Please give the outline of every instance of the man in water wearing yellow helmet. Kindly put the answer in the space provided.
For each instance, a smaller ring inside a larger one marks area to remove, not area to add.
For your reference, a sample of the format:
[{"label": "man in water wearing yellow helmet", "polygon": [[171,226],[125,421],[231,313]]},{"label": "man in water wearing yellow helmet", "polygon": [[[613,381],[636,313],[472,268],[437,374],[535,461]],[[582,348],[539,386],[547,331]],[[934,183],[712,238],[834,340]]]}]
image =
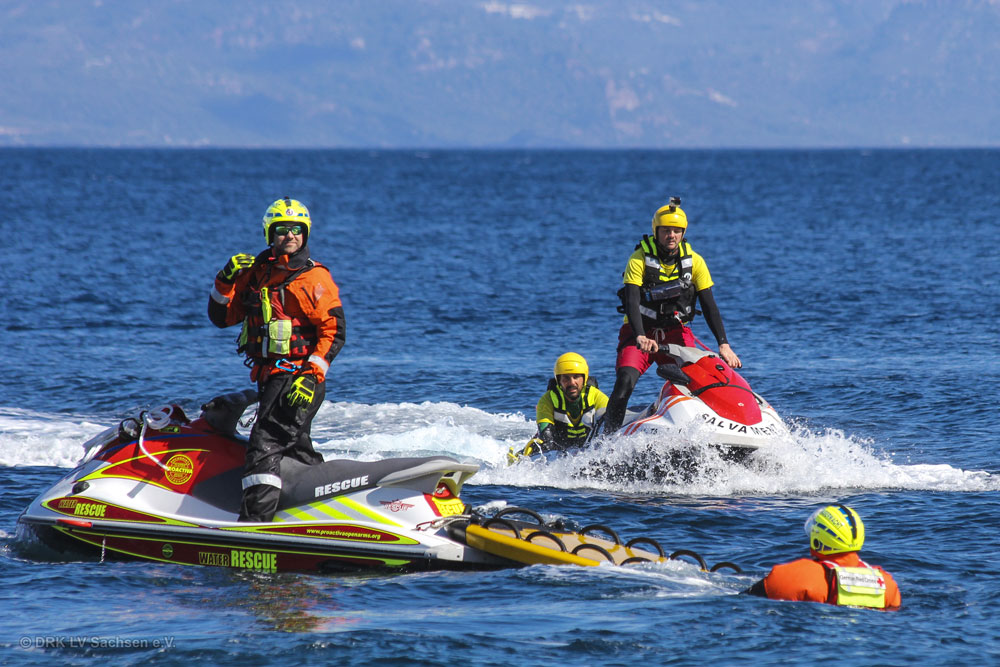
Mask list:
[{"label": "man in water wearing yellow helmet", "polygon": [[326,267],[311,259],[307,245],[311,231],[311,216],[302,202],[286,197],[270,204],[263,217],[264,234],[269,247],[256,256],[241,253],[233,256],[216,277],[208,308],[209,319],[221,329],[242,322],[237,351],[246,355],[252,379],[258,383],[259,401],[257,417],[250,435],[242,481],[243,495],[239,521],[270,522],[277,508],[281,490],[280,459],[286,455],[307,464],[321,463],[323,459],[313,448],[310,435],[311,423],[325,396],[325,377],[330,364],[345,342],[345,319],[338,288]]},{"label": "man in water wearing yellow helmet", "polygon": [[639,377],[653,364],[672,363],[672,359],[658,348],[670,344],[694,347],[696,342],[688,326],[696,314],[695,301],[700,304],[708,325],[716,339],[721,358],[733,368],[741,368],[741,362],[728,343],[720,314],[711,291],[713,282],[705,261],[685,239],[688,222],[686,214],[680,207],[680,197],[671,197],[670,202],[657,210],[652,219],[653,237],[644,236],[629,259],[623,277],[624,286],[619,292],[622,303],[618,310],[626,315],[619,335],[615,385],[610,396],[604,431],[611,434],[621,426],[629,398]]},{"label": "man in water wearing yellow helmet", "polygon": [[749,593],[778,600],[809,601],[845,606],[881,609],[893,609],[901,606],[901,596],[897,585],[892,576],[881,567],[868,565],[857,554],[864,544],[865,532],[860,516],[851,508],[844,505],[830,505],[814,512],[805,524],[805,532],[810,537],[810,557],[774,566],[768,575],[749,589]]},{"label": "man in water wearing yellow helmet", "polygon": [[515,453],[512,447],[508,455],[508,462],[512,463],[522,456],[530,456],[548,451],[561,450],[585,444],[599,421],[603,417],[609,398],[597,388],[596,382],[589,377],[589,368],[585,358],[574,352],[567,352],[556,360],[548,388],[536,404],[536,421],[539,431],[520,452]]}]

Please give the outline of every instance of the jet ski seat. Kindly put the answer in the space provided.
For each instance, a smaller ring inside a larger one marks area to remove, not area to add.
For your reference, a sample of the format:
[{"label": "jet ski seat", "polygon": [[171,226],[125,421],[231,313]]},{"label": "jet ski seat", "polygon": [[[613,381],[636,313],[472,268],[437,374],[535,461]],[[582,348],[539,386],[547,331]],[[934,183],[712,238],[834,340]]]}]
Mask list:
[{"label": "jet ski seat", "polygon": [[[278,509],[282,510],[355,491],[381,486],[399,485],[433,495],[443,474],[459,473],[463,480],[478,471],[478,465],[461,463],[452,458],[443,456],[397,458],[368,462],[340,459],[309,465],[287,456],[282,458],[280,468],[282,487]],[[248,406],[257,401],[258,395],[255,390],[250,389],[217,396],[202,406],[201,418],[217,432],[246,441],[235,433],[238,422]],[[222,509],[237,513],[241,502],[240,481],[243,471],[241,465],[197,484],[191,491],[191,495]]]},{"label": "jet ski seat", "polygon": [[284,509],[351,492],[379,486],[405,485],[409,489],[416,489],[427,494],[433,494],[442,475],[453,472],[472,474],[479,470],[476,464],[463,464],[448,456],[396,458],[369,462],[340,459],[331,460],[317,465],[308,465],[287,457],[283,458],[281,464],[282,490],[278,509]]}]

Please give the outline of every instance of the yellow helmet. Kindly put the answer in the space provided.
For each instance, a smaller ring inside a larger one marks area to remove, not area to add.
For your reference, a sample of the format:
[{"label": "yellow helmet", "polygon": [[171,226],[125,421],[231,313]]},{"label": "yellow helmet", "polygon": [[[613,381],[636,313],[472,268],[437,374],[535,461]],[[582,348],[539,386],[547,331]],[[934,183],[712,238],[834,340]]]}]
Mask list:
[{"label": "yellow helmet", "polygon": [[263,227],[266,240],[269,246],[272,242],[272,226],[283,222],[304,225],[304,233],[303,244],[307,243],[309,233],[311,229],[311,218],[308,210],[300,201],[292,199],[286,196],[273,202],[266,211],[263,217]]},{"label": "yellow helmet", "polygon": [[686,214],[680,207],[681,202],[680,197],[670,197],[669,203],[657,209],[652,219],[652,230],[655,238],[657,227],[665,226],[678,227],[686,230],[688,225]]},{"label": "yellow helmet", "polygon": [[577,353],[573,352],[567,352],[558,357],[555,363],[553,374],[557,381],[560,375],[573,374],[583,374],[585,386],[589,378],[589,367],[584,357]]},{"label": "yellow helmet", "polygon": [[861,550],[865,537],[864,525],[859,515],[852,509],[844,505],[829,505],[813,513],[805,523],[805,532],[809,537],[811,549],[821,554],[833,554]]}]

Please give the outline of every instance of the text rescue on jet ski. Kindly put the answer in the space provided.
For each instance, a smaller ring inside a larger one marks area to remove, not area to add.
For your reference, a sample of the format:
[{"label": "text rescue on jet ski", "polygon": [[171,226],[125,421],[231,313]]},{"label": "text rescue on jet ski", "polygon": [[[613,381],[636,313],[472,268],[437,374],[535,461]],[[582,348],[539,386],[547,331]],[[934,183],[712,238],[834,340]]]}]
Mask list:
[{"label": "text rescue on jet ski", "polygon": [[315,487],[315,497],[332,494],[341,491],[345,491],[351,488],[356,488],[368,484],[369,476],[363,476]]}]

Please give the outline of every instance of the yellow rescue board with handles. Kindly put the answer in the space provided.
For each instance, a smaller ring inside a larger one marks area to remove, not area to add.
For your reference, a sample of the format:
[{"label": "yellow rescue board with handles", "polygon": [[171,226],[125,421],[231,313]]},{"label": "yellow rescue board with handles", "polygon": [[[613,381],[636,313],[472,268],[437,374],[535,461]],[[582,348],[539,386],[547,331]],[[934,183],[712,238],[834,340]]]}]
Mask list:
[{"label": "yellow rescue board with handles", "polygon": [[514,532],[499,526],[484,527],[476,524],[469,524],[465,529],[465,542],[471,547],[524,564],[570,564],[584,566],[596,566],[602,563],[611,563],[617,565],[645,562],[666,562],[667,558],[640,549],[627,547],[609,540],[577,533],[542,530],[519,539]]}]

